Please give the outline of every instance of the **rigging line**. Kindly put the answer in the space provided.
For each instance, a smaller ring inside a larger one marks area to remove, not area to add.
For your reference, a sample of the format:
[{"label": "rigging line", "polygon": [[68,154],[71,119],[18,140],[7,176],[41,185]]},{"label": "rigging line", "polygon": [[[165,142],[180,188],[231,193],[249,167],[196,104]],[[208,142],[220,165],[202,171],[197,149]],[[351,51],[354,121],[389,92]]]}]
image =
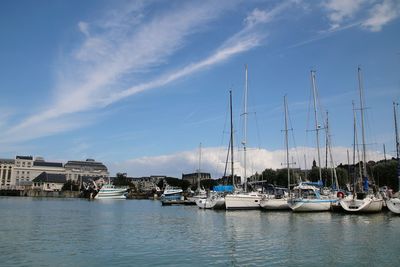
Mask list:
[{"label": "rigging line", "polygon": [[296,142],[294,133],[292,120],[290,115],[290,111],[288,107],[287,109],[288,117],[290,127],[289,131],[291,131],[291,134],[293,142],[293,146],[295,150],[296,155],[296,159],[299,165],[298,165],[301,169],[301,162],[299,158],[299,155]]}]

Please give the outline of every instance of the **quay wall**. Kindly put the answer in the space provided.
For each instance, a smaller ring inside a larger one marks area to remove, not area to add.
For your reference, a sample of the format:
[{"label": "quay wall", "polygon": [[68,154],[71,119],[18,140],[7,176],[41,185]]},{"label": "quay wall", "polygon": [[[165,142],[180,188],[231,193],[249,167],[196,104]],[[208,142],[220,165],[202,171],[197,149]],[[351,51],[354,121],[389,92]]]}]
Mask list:
[{"label": "quay wall", "polygon": [[81,192],[73,191],[51,191],[31,190],[33,189],[25,190],[17,190],[7,189],[4,189],[0,190],[0,196],[15,196],[36,197],[46,197],[67,198],[79,198],[81,194],[79,193]]}]

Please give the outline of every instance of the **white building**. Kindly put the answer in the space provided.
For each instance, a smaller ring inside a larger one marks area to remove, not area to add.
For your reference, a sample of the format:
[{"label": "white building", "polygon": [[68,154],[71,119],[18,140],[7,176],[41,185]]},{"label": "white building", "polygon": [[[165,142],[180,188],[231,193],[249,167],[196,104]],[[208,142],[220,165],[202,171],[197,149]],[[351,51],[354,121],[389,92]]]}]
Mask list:
[{"label": "white building", "polygon": [[87,161],[68,161],[65,165],[60,162],[49,162],[40,157],[33,158],[32,156],[16,156],[15,160],[13,159],[0,159],[0,188],[8,188],[17,186],[31,186],[34,179],[44,172],[48,174],[65,175],[67,181],[68,180],[79,181],[80,177],[99,178],[103,178],[108,179],[109,175],[107,168],[103,163],[90,159],[85,160]]},{"label": "white building", "polygon": [[13,167],[15,164],[15,160],[13,159],[0,159],[0,187],[10,187],[12,184],[12,175]]},{"label": "white building", "polygon": [[94,159],[88,159],[85,161],[68,161],[64,166],[67,180],[77,181],[82,177],[95,179],[96,178],[107,178],[109,177],[109,173],[107,168],[103,163],[95,161]]}]

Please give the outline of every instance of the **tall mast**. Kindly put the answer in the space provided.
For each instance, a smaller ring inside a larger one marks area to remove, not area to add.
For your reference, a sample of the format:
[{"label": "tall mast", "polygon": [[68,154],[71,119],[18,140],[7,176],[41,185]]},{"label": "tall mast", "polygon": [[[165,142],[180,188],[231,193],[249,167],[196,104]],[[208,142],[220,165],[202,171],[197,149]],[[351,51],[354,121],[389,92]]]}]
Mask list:
[{"label": "tall mast", "polygon": [[398,185],[398,190],[400,193],[400,156],[399,158],[400,150],[399,137],[398,133],[397,120],[397,115],[396,106],[399,104],[394,102],[393,103],[394,117],[395,127],[395,131],[396,149],[396,155],[398,164],[397,167]]},{"label": "tall mast", "polygon": [[366,147],[365,138],[364,119],[364,101],[363,90],[361,73],[361,69],[362,68],[358,67],[358,80],[359,86],[360,102],[361,118],[362,138],[362,146],[363,152],[362,150],[363,160],[363,177],[367,177],[366,162]]},{"label": "tall mast", "polygon": [[312,87],[313,91],[314,113],[315,122],[316,138],[317,147],[318,161],[319,175],[319,179],[321,182],[322,178],[321,162],[320,155],[319,134],[320,127],[318,123],[317,109],[316,96],[316,92],[315,75],[315,71],[312,70],[311,73]]},{"label": "tall mast", "polygon": [[[359,161],[359,179],[362,180],[362,172],[360,162],[360,158],[358,144],[357,128],[356,121],[356,114],[355,105],[354,101],[352,101],[353,111],[353,132],[354,136],[353,143],[353,164],[355,167],[356,151],[357,153],[357,157]],[[355,187],[356,183],[355,175],[354,173],[354,177],[353,186],[354,194],[352,195],[355,195],[356,185]]]},{"label": "tall mast", "polygon": [[288,135],[288,131],[287,110],[287,99],[285,94],[284,99],[284,105],[285,111],[284,109],[285,117],[285,139],[286,157],[287,171],[288,181],[288,185],[289,195],[290,193],[290,165],[289,160]]},{"label": "tall mast", "polygon": [[231,159],[231,169],[232,185],[236,186],[235,185],[234,172],[234,160],[233,141],[233,120],[232,103],[232,91],[230,91],[230,141]]},{"label": "tall mast", "polygon": [[244,178],[245,192],[247,192],[247,167],[246,165],[247,161],[246,154],[247,146],[246,148],[247,142],[247,103],[248,83],[248,68],[246,63],[245,68],[245,86],[244,105],[244,114],[243,112],[244,118],[244,135],[242,143],[244,152]]},{"label": "tall mast", "polygon": [[199,149],[199,162],[197,174],[198,182],[197,191],[200,191],[201,183],[200,171],[201,169],[201,153],[202,145],[200,142]]}]

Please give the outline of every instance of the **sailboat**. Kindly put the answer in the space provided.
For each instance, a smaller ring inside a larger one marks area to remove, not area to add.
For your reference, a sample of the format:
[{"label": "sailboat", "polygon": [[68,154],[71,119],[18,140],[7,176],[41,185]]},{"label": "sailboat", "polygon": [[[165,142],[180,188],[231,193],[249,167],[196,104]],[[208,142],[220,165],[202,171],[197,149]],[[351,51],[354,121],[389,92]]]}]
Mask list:
[{"label": "sailboat", "polygon": [[289,159],[288,138],[288,134],[287,111],[287,107],[286,94],[284,97],[285,119],[285,136],[286,158],[287,170],[288,182],[288,186],[289,194],[288,194],[284,191],[280,193],[278,193],[278,191],[275,187],[272,194],[265,194],[261,200],[260,203],[260,207],[266,210],[290,210],[288,203],[288,197],[290,194],[290,166]]},{"label": "sailboat", "polygon": [[[197,206],[202,209],[225,209],[225,196],[227,190],[232,191],[234,186],[216,186],[213,191],[209,192],[209,195],[205,198],[200,198],[195,201]],[[228,153],[227,157],[226,164],[228,163],[228,157],[230,153],[231,159],[231,170],[232,184],[234,184],[234,163],[233,158],[234,160],[233,153],[233,126],[232,103],[232,91],[230,91],[230,139]],[[225,168],[224,178],[226,175],[226,166]]]},{"label": "sailboat", "polygon": [[358,78],[360,98],[361,123],[362,133],[362,151],[363,155],[362,168],[362,176],[358,180],[358,190],[356,190],[356,185],[354,185],[354,192],[352,197],[348,197],[340,200],[340,204],[345,211],[351,213],[366,213],[381,212],[383,204],[383,200],[379,193],[371,192],[371,189],[369,187],[369,182],[367,174],[366,165],[366,146],[365,141],[364,118],[364,100],[362,84],[361,77],[361,69],[359,66],[358,71]]},{"label": "sailboat", "polygon": [[294,187],[292,195],[288,202],[289,207],[296,212],[303,211],[301,212],[322,211],[328,211],[331,207],[331,203],[336,200],[330,198],[329,196],[325,196],[321,195],[319,187],[322,186],[322,178],[321,161],[320,154],[319,137],[319,133],[320,127],[318,123],[316,96],[315,71],[311,71],[311,78],[313,95],[315,127],[316,135],[316,141],[318,158],[319,178],[319,182],[301,182],[298,186]]},{"label": "sailboat", "polygon": [[201,165],[201,149],[202,147],[200,142],[199,149],[199,164],[197,172],[197,188],[194,196],[187,197],[187,200],[190,202],[195,203],[197,199],[203,199],[207,197],[206,191],[205,190],[201,188],[201,175],[200,171]]},{"label": "sailboat", "polygon": [[246,162],[247,128],[247,104],[248,82],[248,69],[246,64],[245,66],[245,89],[244,112],[244,139],[242,142],[244,154],[244,188],[245,186],[244,192],[236,192],[233,194],[227,194],[225,197],[225,205],[227,210],[240,209],[260,209],[260,203],[262,196],[259,192],[247,192]]},{"label": "sailboat", "polygon": [[393,197],[386,201],[387,206],[390,211],[396,214],[400,214],[400,197],[399,199],[400,188],[400,148],[398,132],[397,123],[397,118],[396,105],[399,105],[394,102],[393,103],[394,114],[395,130],[396,151],[397,161],[397,176],[399,184],[398,185],[398,190],[397,197]]}]

